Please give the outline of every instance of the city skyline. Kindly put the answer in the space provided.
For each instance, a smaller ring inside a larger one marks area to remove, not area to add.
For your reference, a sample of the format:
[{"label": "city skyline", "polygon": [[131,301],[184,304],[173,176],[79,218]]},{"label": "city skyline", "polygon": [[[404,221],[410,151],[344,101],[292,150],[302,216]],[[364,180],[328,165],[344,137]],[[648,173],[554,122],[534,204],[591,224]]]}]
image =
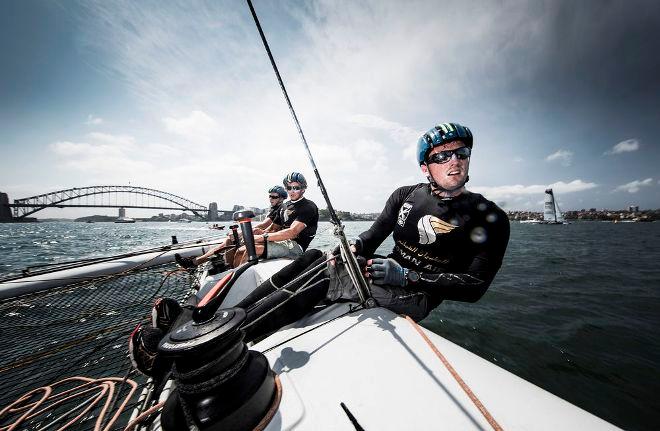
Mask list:
[{"label": "city skyline", "polygon": [[[553,187],[562,209],[660,207],[660,149],[657,138],[660,127],[660,60],[656,54],[660,37],[660,8],[652,1],[604,2],[581,2],[407,2],[352,2],[348,5],[331,2],[258,1],[255,6],[335,209],[361,213],[379,212],[393,188],[425,181],[415,162],[414,150],[418,136],[438,122],[453,121],[468,125],[476,135],[468,189],[485,195],[507,210],[541,210],[545,188]],[[202,204],[230,202],[255,207],[267,206],[266,191],[291,171],[304,172],[310,185],[306,196],[325,207],[306,156],[247,8],[240,2],[37,2],[2,2],[0,17],[4,57],[0,75],[0,149],[3,155],[0,188],[11,200],[67,188],[103,184],[132,184],[171,192]],[[70,217],[67,210],[47,210],[36,217]]]}]

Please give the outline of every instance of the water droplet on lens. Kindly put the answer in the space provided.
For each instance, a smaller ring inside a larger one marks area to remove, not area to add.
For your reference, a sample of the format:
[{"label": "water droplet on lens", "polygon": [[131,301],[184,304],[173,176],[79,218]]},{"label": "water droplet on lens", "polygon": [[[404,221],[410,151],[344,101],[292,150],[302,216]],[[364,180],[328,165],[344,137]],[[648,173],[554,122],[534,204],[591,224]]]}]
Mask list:
[{"label": "water droplet on lens", "polygon": [[491,223],[494,223],[497,219],[497,215],[494,213],[490,213],[486,216],[486,220]]},{"label": "water droplet on lens", "polygon": [[481,211],[485,211],[487,209],[487,205],[486,204],[482,202],[483,203],[478,204],[477,208]]},{"label": "water droplet on lens", "polygon": [[476,227],[471,231],[470,236],[471,240],[475,243],[476,243],[480,244],[485,242],[487,238],[487,235],[486,230],[482,227]]}]

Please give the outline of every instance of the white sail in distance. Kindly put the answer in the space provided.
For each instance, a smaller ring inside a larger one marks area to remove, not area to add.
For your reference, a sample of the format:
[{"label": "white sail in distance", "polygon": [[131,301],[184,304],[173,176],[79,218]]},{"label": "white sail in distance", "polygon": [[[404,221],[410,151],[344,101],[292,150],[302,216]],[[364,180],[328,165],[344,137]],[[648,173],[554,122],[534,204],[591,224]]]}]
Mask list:
[{"label": "white sail in distance", "polygon": [[564,219],[562,214],[555,199],[554,194],[552,188],[545,190],[544,210],[543,219],[545,222],[554,223],[563,223]]}]

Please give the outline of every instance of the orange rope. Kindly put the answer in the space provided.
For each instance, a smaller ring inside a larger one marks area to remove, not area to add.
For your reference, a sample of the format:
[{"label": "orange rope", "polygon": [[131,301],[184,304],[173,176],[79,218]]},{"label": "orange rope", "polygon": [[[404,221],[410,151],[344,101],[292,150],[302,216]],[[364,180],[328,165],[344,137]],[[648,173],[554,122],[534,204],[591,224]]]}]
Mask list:
[{"label": "orange rope", "polygon": [[282,387],[281,382],[277,373],[274,377],[275,388],[275,392],[270,408],[262,419],[255,427],[252,431],[263,431],[270,422],[277,412],[281,401],[282,395]]},{"label": "orange rope", "polygon": [[43,396],[29,407],[28,411],[19,418],[16,423],[8,427],[4,427],[0,428],[0,429],[5,430],[12,431],[35,410],[44,401],[49,397],[52,392],[52,388],[46,387],[42,388],[38,388],[24,395],[17,400],[13,403],[3,409],[0,413],[0,419],[8,412],[12,411],[14,406],[23,402],[30,398],[35,393],[40,391],[44,392]]},{"label": "orange rope", "polygon": [[453,377],[490,424],[495,431],[502,431],[502,428],[486,408],[459,375],[446,358],[437,348],[414,320],[408,316],[404,316],[408,320],[445,366]]},{"label": "orange rope", "polygon": [[[91,410],[96,407],[105,399],[95,424],[94,431],[109,431],[123,412],[138,386],[134,380],[112,377],[97,379],[76,376],[67,378],[50,385],[35,389],[23,395],[11,404],[0,411],[0,419],[6,416],[28,410],[11,424],[0,427],[0,431],[13,431],[26,421],[41,415],[68,401],[96,391],[99,392],[90,399],[91,403],[76,416],[57,430],[63,430],[79,421]],[[124,382],[132,387],[106,426],[101,428],[115,392],[116,382]],[[81,385],[54,394],[55,387],[74,381],[81,381]],[[44,393],[37,401],[29,402],[33,395],[40,392]],[[65,417],[76,409],[80,404],[64,414],[61,418]]]},{"label": "orange rope", "polygon": [[124,431],[132,431],[135,427],[137,425],[145,419],[162,408],[165,404],[165,400],[151,407],[140,414],[125,427]]}]

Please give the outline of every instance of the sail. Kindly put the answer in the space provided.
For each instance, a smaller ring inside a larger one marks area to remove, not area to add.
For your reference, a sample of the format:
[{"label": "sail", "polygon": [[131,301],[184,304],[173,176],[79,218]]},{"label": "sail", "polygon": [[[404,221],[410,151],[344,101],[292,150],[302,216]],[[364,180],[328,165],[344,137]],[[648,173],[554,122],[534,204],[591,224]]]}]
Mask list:
[{"label": "sail", "polygon": [[558,202],[555,199],[556,218],[557,222],[561,222],[563,223],[565,221],[562,213],[559,206]]},{"label": "sail", "polygon": [[557,222],[557,214],[555,201],[554,196],[552,189],[546,189],[545,192],[544,209],[543,220],[547,222]]}]

